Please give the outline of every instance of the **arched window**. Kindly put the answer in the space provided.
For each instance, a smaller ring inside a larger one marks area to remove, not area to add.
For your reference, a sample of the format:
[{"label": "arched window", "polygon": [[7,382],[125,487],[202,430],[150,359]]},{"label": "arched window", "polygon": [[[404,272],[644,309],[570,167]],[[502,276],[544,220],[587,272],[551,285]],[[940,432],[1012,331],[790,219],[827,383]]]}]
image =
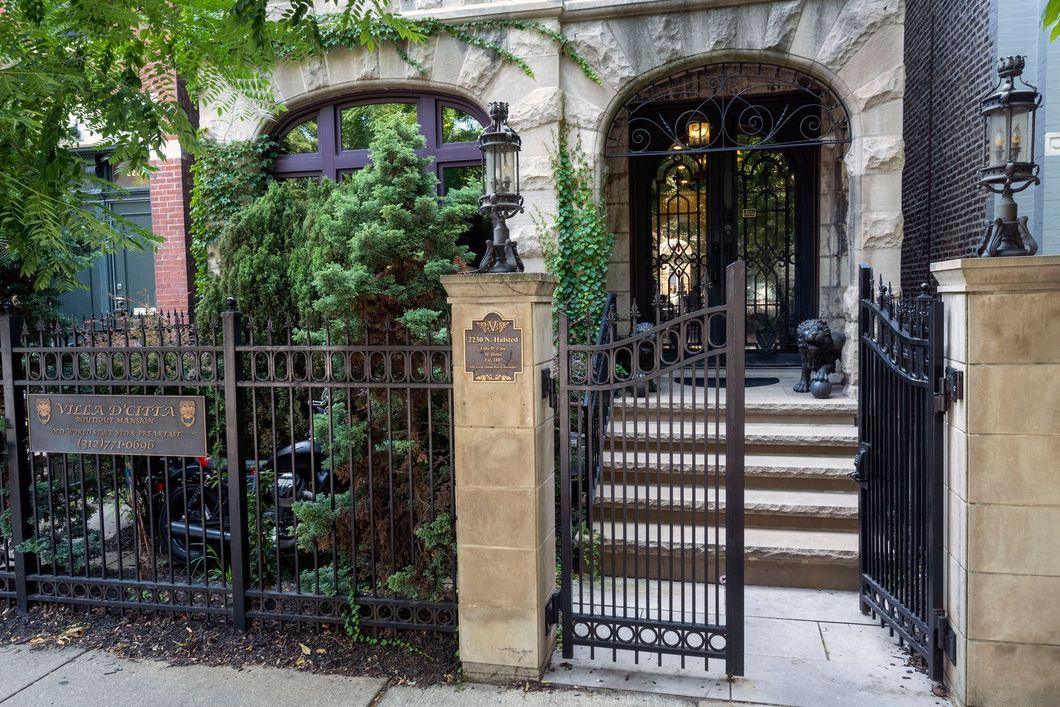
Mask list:
[{"label": "arched window", "polygon": [[273,173],[277,179],[328,177],[334,181],[367,165],[370,161],[368,149],[372,136],[373,117],[396,113],[412,124],[419,124],[427,143],[420,155],[433,158],[432,166],[439,180],[440,194],[479,179],[481,160],[477,139],[482,127],[488,123],[487,116],[479,107],[456,98],[427,94],[389,92],[334,101],[292,114],[281,122],[274,133],[279,147]]}]

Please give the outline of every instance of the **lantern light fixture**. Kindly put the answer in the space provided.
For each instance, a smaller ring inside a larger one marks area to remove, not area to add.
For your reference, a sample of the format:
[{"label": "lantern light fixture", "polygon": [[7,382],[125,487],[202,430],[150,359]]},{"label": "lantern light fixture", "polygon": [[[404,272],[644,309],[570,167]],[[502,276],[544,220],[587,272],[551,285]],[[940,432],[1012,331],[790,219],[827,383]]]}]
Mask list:
[{"label": "lantern light fixture", "polygon": [[688,138],[688,144],[695,147],[704,146],[710,142],[710,123],[706,121],[690,121],[687,126]]},{"label": "lantern light fixture", "polygon": [[522,272],[524,267],[517,251],[517,243],[510,238],[506,220],[524,210],[520,186],[519,158],[521,147],[521,137],[508,125],[509,104],[502,102],[491,102],[487,108],[492,121],[479,136],[479,146],[482,153],[483,193],[479,200],[480,212],[492,219],[493,235],[477,271],[483,273],[501,273]]},{"label": "lantern light fixture", "polygon": [[1036,88],[1022,79],[1025,62],[1024,56],[1008,56],[998,60],[998,83],[990,93],[981,99],[980,112],[986,124],[986,164],[980,169],[978,182],[981,187],[1001,196],[995,219],[987,224],[983,240],[976,252],[983,257],[1034,255],[1039,248],[1027,225],[1028,217],[1018,217],[1018,210],[1013,195],[1039,183],[1038,166],[1034,161],[1036,128],[1035,113],[1041,102],[1041,96]]}]

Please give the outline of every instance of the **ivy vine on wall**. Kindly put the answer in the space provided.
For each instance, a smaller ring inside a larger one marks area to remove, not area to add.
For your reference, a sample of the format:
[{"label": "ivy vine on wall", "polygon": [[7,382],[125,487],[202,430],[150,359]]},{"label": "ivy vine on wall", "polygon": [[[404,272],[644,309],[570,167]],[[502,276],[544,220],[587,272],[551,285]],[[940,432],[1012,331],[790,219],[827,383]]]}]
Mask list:
[{"label": "ivy vine on wall", "polygon": [[[534,73],[527,61],[511,51],[500,41],[494,38],[498,33],[509,30],[520,30],[535,34],[553,43],[563,56],[574,62],[587,77],[598,84],[603,84],[599,74],[579,52],[568,37],[538,21],[513,19],[497,19],[452,23],[432,18],[406,20],[409,28],[425,39],[447,35],[463,43],[492,53],[503,62],[519,67],[527,76],[533,77]],[[355,49],[364,46],[363,29],[341,21],[341,17],[329,16],[320,19],[318,45],[324,50],[340,47]],[[367,31],[371,38],[371,45],[387,46],[393,49],[401,59],[421,74],[426,74],[426,67],[406,51],[407,42],[397,29],[385,23],[371,25]],[[286,52],[292,60],[305,59],[292,48]]]},{"label": "ivy vine on wall", "polygon": [[191,170],[194,179],[190,208],[191,251],[196,263],[196,291],[202,295],[209,280],[209,247],[218,241],[226,224],[252,201],[265,193],[271,180],[269,172],[273,163],[275,143],[268,135],[251,139],[224,143],[213,140],[200,141]]},{"label": "ivy vine on wall", "polygon": [[547,269],[559,280],[554,297],[554,310],[570,317],[572,341],[584,342],[594,332],[603,312],[606,295],[606,277],[615,235],[608,231],[605,204],[597,198],[593,175],[593,167],[578,138],[572,143],[569,129],[562,125],[558,138],[556,151],[551,160],[558,209],[551,224],[538,214],[533,218],[539,230]]}]

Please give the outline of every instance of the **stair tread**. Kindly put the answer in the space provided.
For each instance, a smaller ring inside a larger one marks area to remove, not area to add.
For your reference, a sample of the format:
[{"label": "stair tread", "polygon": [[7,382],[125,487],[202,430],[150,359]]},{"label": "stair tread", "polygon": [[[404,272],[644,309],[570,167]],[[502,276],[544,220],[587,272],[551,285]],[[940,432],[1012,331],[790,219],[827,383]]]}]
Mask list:
[{"label": "stair tread", "polygon": [[[605,446],[602,455],[604,467],[622,471],[623,463],[628,470],[663,470],[680,473],[702,473],[707,463],[712,469],[716,464],[723,469],[725,465],[724,453],[719,455],[682,452],[640,452],[616,450],[612,451]],[[746,454],[744,460],[745,471],[775,469],[779,471],[790,470],[792,474],[821,472],[830,475],[845,475],[853,471],[853,458],[847,451],[832,455]]]},{"label": "stair tread", "polygon": [[[802,445],[857,444],[858,430],[854,425],[829,425],[770,423],[759,423],[749,422],[744,425],[744,441],[759,442],[772,441]],[[690,422],[676,419],[671,422],[667,419],[646,422],[629,420],[623,421],[612,418],[608,433],[611,440],[618,441],[625,439],[662,439],[678,442],[724,440],[726,436],[725,425],[699,422]]]},{"label": "stair tread", "polygon": [[[782,400],[745,400],[745,411],[785,414],[815,415],[857,414],[857,400],[849,398],[831,398],[822,401]],[[716,404],[725,410],[725,398],[723,394],[717,401],[710,393],[705,400],[702,394],[697,394],[694,398],[688,393],[687,388],[683,398],[679,393],[673,397],[661,396],[653,393],[647,397],[636,398],[625,396],[615,398],[611,404],[617,409],[645,411],[660,409],[664,411],[706,411],[713,410]]]},{"label": "stair tread", "polygon": [[[744,530],[745,553],[758,555],[767,554],[813,555],[845,559],[858,558],[858,533],[854,531],[827,531],[760,528],[749,527]],[[601,548],[606,551],[612,540],[617,543],[633,543],[639,545],[656,545],[661,544],[680,553],[681,547],[700,547],[717,544],[724,549],[726,534],[725,528],[710,528],[675,525],[671,528],[668,524],[616,524],[613,529],[610,523],[598,522],[595,526],[602,536]]]},{"label": "stair tread", "polygon": [[[745,510],[767,511],[836,516],[856,516],[858,509],[858,494],[851,491],[824,491],[745,489]],[[649,506],[653,508],[697,508],[712,507],[719,501],[724,508],[725,489],[715,489],[701,486],[679,487],[664,485],[660,487],[647,484],[605,485],[596,496],[597,501],[617,506]]]}]

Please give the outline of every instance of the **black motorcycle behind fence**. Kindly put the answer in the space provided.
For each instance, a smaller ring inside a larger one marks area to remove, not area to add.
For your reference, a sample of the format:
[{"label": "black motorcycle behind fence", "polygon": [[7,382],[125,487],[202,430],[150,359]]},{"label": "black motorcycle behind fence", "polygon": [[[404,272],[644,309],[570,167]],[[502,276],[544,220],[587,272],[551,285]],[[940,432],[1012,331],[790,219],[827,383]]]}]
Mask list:
[{"label": "black motorcycle behind fence", "polygon": [[[7,452],[0,464],[0,598],[24,607],[41,602],[223,615],[242,627],[251,619],[355,624],[359,626],[451,631],[456,628],[452,427],[452,355],[446,327],[417,338],[399,325],[383,323],[369,330],[329,326],[312,328],[244,319],[232,305],[216,325],[200,326],[179,316],[117,317],[29,329],[13,314],[0,315],[2,372]],[[157,396],[203,397],[207,453],[194,457],[30,451],[28,415],[47,412],[29,408],[30,395]]]}]

